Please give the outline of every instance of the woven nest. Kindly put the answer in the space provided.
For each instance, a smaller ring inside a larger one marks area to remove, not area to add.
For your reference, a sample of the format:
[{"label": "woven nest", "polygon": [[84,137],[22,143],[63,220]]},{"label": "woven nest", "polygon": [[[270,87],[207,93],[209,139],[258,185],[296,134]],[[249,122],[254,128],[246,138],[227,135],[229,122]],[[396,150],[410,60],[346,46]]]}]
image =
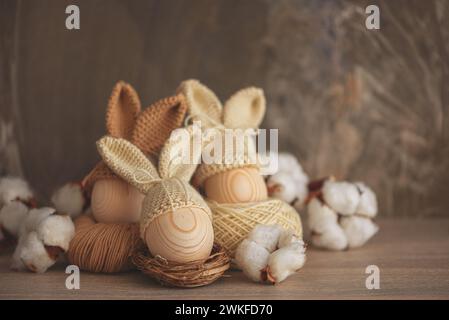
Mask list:
[{"label": "woven nest", "polygon": [[264,224],[269,225],[278,224],[287,229],[291,229],[300,237],[302,237],[302,227],[300,218],[298,212],[292,207],[283,201],[275,199],[270,199],[265,201],[255,203],[221,204],[211,201],[207,202],[213,213],[213,223],[215,240],[223,246],[233,257],[239,243],[248,236],[249,232],[258,224]]},{"label": "woven nest", "polygon": [[153,258],[147,250],[138,252],[133,258],[133,263],[144,273],[159,281],[161,284],[178,287],[191,288],[207,285],[219,279],[230,266],[230,257],[227,251],[220,245],[215,243],[213,247],[211,255],[205,260],[200,260],[181,264],[168,261],[158,256]]}]

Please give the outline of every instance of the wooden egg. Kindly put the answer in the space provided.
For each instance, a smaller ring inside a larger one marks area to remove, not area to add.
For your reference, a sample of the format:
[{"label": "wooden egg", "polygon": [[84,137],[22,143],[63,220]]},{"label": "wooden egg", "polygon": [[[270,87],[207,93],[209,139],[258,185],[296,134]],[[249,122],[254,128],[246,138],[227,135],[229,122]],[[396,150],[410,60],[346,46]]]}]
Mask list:
[{"label": "wooden egg", "polygon": [[205,210],[200,208],[190,208],[186,207],[160,215],[153,220],[145,230],[145,241],[149,250],[153,256],[159,255],[164,258],[172,262],[185,263],[209,257],[212,249],[214,238],[214,234],[211,221]]},{"label": "wooden egg", "polygon": [[205,193],[208,198],[219,203],[232,203],[255,202],[266,200],[268,196],[266,184],[263,178],[256,168],[239,168],[217,174],[207,179],[204,184]]},{"label": "wooden egg", "polygon": [[93,215],[98,222],[109,223],[129,223],[138,222],[140,218],[142,201],[144,197],[139,191],[124,181],[116,179],[104,179],[96,182],[93,188],[91,200],[91,206]]}]

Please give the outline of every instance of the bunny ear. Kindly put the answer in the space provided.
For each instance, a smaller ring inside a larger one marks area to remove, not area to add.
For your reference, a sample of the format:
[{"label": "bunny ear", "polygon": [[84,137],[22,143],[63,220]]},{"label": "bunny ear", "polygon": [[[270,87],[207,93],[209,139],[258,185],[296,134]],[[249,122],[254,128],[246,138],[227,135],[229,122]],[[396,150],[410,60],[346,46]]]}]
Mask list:
[{"label": "bunny ear", "polygon": [[197,167],[201,154],[201,130],[196,126],[189,126],[189,127],[177,129],[171,135],[162,149],[159,160],[159,172],[162,178],[170,178],[175,177],[188,182],[191,178]]},{"label": "bunny ear", "polygon": [[158,101],[146,109],[138,116],[134,130],[132,134],[131,140],[141,151],[147,155],[158,155],[166,140],[170,137],[170,133],[175,129],[180,127],[183,123],[187,110],[187,106],[184,97],[179,94],[178,95],[163,99]]},{"label": "bunny ear", "polygon": [[141,108],[140,100],[136,92],[132,86],[120,80],[114,87],[109,99],[106,116],[106,127],[109,134],[115,137],[119,137],[129,139],[133,130],[137,116],[140,112]]},{"label": "bunny ear", "polygon": [[207,87],[196,80],[188,80],[181,83],[180,87],[178,88],[178,92],[181,92],[186,98],[189,113],[192,117],[194,121],[201,121],[202,126],[209,127],[214,127],[222,123],[222,104],[214,93]]},{"label": "bunny ear", "polygon": [[265,97],[262,89],[250,87],[241,90],[234,94],[225,104],[223,115],[224,123],[227,128],[233,128],[248,129],[250,128],[257,129],[262,121],[265,113],[266,105]]},{"label": "bunny ear", "polygon": [[151,183],[160,179],[158,174],[154,166],[138,148],[126,140],[121,138],[114,138],[110,136],[106,136],[97,141],[97,148],[106,165],[119,176],[144,193],[147,192]]}]

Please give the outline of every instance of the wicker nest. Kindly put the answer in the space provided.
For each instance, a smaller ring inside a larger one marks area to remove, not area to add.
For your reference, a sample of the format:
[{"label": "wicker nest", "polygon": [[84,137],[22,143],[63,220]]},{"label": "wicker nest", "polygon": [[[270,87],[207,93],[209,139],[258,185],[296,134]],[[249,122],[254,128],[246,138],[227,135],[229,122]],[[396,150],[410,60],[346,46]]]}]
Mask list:
[{"label": "wicker nest", "polygon": [[220,245],[215,243],[213,247],[211,255],[205,260],[199,260],[187,263],[176,263],[168,261],[158,256],[152,257],[147,250],[137,252],[133,258],[133,262],[139,270],[157,280],[162,284],[171,286],[189,288],[197,287],[207,285],[219,279],[230,266],[231,258],[227,251]]}]

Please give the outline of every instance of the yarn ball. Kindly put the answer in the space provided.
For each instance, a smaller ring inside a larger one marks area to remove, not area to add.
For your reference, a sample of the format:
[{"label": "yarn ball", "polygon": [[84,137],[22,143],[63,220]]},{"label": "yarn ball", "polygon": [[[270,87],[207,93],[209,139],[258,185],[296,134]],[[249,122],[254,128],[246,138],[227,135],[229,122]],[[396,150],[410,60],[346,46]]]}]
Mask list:
[{"label": "yarn ball", "polygon": [[80,269],[93,272],[112,273],[126,271],[134,268],[131,260],[133,255],[145,245],[140,238],[138,223],[96,223],[92,217],[88,215],[82,215],[75,220],[75,235],[71,242],[67,255],[69,262],[80,267]]},{"label": "yarn ball", "polygon": [[233,257],[238,246],[258,224],[270,225],[277,224],[284,228],[293,230],[297,237],[302,238],[302,225],[299,215],[295,209],[283,201],[276,199],[270,199],[265,201],[249,203],[229,204],[222,204],[212,201],[207,202],[213,214],[213,224],[215,237],[215,241],[219,243],[230,252],[231,256]]}]

